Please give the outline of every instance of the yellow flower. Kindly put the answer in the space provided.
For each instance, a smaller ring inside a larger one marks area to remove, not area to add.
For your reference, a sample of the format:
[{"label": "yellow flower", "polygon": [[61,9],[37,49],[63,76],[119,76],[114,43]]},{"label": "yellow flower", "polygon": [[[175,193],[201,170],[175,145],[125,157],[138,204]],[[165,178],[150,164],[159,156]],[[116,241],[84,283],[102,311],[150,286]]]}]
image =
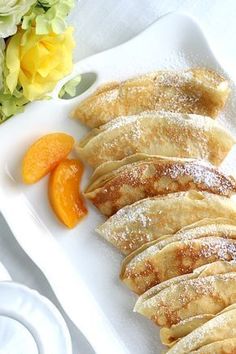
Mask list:
[{"label": "yellow flower", "polygon": [[75,45],[72,34],[73,30],[70,26],[64,33],[60,34],[51,33],[46,35],[37,35],[34,28],[24,31],[20,29],[9,41],[6,50],[6,65],[8,69],[6,80],[7,86],[12,94],[18,83],[23,87],[23,95],[30,101],[41,98],[47,93],[52,91],[58,81],[63,77],[70,73],[72,66],[72,51]]}]

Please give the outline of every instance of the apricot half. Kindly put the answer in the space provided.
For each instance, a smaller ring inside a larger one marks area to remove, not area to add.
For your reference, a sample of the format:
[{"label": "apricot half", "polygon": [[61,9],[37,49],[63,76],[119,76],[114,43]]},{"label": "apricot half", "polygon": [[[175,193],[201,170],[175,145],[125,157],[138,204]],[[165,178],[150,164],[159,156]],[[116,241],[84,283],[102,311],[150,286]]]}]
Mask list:
[{"label": "apricot half", "polygon": [[55,168],[58,163],[62,160],[65,159],[72,149],[74,144],[74,139],[70,135],[63,133],[53,133],[44,136],[37,140],[34,144],[30,146],[25,155],[23,159],[22,168],[22,176],[24,183],[29,184],[33,184],[39,180]]},{"label": "apricot half", "polygon": [[83,166],[81,162],[77,160],[71,159],[72,160],[66,159],[60,163],[54,170],[51,174],[49,182],[49,199],[53,209],[58,218],[69,228],[73,228],[77,224],[81,218],[87,214],[87,210],[84,204],[83,198],[80,193],[80,183],[83,171]]}]

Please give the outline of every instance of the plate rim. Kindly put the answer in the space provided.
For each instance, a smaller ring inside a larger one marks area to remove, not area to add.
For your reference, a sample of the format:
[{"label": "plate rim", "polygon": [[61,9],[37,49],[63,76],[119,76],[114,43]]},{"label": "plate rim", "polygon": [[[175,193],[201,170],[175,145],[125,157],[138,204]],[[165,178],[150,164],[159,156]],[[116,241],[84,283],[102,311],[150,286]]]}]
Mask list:
[{"label": "plate rim", "polygon": [[[44,313],[48,313],[51,315],[49,323],[51,320],[53,318],[61,329],[62,330],[61,335],[63,335],[66,352],[66,354],[72,354],[72,343],[70,333],[66,323],[61,313],[54,303],[45,296],[38,291],[23,284],[9,280],[5,280],[0,282],[0,292],[3,286],[10,294],[10,296],[19,295],[17,296],[26,294],[25,298],[21,300],[28,302],[29,297],[33,303],[41,304]],[[28,311],[31,309],[27,306],[23,306],[24,303],[21,301],[19,304],[19,297],[16,297],[18,301],[14,302],[13,307],[11,302],[7,307],[10,305],[11,307],[10,311],[5,309],[6,305],[5,302],[0,305],[0,316],[7,317],[15,320],[21,324],[27,329],[34,339],[39,349],[40,346],[40,353],[44,353],[41,343],[46,343],[47,339],[42,338],[38,330],[38,326],[33,327],[32,320],[32,314],[26,318],[21,312],[22,308],[24,313],[24,311]],[[16,309],[20,307],[20,312]]]}]

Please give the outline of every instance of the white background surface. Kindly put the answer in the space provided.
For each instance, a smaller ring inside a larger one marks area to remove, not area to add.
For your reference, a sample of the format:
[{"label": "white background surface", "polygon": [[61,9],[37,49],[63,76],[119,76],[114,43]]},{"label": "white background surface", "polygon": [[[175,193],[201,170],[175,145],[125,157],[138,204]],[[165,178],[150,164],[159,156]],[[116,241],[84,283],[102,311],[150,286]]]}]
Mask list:
[{"label": "white background surface", "polygon": [[[78,60],[87,56],[112,47],[129,39],[140,32],[165,13],[176,10],[188,13],[196,17],[212,44],[214,48],[216,47],[226,59],[232,62],[236,61],[236,48],[234,43],[236,36],[236,24],[235,20],[236,10],[236,0],[80,0],[71,16],[71,21],[75,27],[75,36],[77,44],[75,52],[75,59]],[[3,220],[0,216],[0,261],[5,265],[13,279],[36,289],[49,298],[60,308],[45,278],[42,274],[19,247]],[[69,320],[65,317],[69,326],[73,340],[74,354],[89,354],[93,352],[87,342]]]}]

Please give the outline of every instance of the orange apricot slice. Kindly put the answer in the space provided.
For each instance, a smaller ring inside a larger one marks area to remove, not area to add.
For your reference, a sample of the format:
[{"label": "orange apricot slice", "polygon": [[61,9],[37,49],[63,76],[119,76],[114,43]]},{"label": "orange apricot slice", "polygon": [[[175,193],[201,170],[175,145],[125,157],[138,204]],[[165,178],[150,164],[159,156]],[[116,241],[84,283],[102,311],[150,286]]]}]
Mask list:
[{"label": "orange apricot slice", "polygon": [[29,184],[33,184],[39,180],[55,168],[58,163],[62,160],[65,159],[72,149],[74,144],[74,139],[70,135],[63,133],[52,133],[39,138],[34,144],[30,146],[25,155],[23,159],[22,168],[22,176],[24,183]]},{"label": "orange apricot slice", "polygon": [[66,159],[60,163],[54,170],[51,174],[49,181],[49,199],[53,209],[58,218],[69,228],[73,228],[77,224],[81,218],[87,214],[87,210],[84,204],[83,198],[80,193],[80,183],[83,171],[83,167],[82,163],[78,160],[72,159]]}]

